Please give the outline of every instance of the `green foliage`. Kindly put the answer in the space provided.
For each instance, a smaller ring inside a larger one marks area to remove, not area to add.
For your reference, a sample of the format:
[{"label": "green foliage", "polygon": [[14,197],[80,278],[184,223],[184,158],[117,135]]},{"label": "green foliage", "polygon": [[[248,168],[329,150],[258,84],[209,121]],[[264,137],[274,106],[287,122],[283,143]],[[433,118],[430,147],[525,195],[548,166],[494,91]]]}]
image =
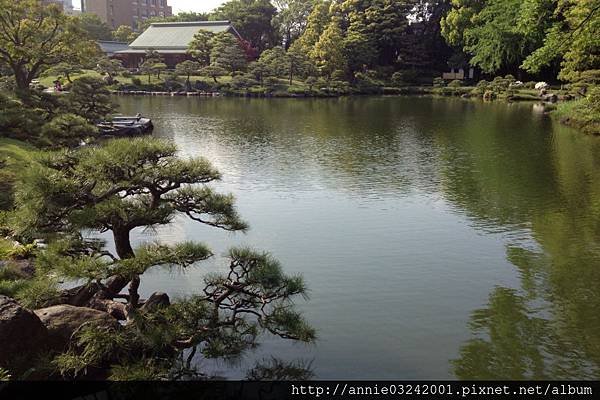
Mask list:
[{"label": "green foliage", "polygon": [[543,33],[547,27],[548,19],[534,17],[541,13],[545,13],[551,5],[547,0],[494,0],[483,2],[464,0],[454,0],[452,4],[452,8],[441,22],[442,34],[450,45],[462,48],[466,53],[472,56],[470,61],[471,65],[480,67],[484,72],[493,73],[503,68],[513,68],[520,65],[527,55],[541,45]]},{"label": "green foliage", "polygon": [[600,87],[595,87],[591,89],[586,97],[578,100],[559,104],[556,110],[551,113],[563,123],[577,128],[589,134],[600,135]]},{"label": "green foliage", "polygon": [[[211,275],[207,277],[204,295],[187,298],[151,311],[140,310],[132,315],[128,323],[117,329],[104,330],[85,324],[79,331],[68,352],[55,358],[53,362],[62,375],[70,377],[81,376],[89,365],[110,368],[111,379],[175,379],[182,374],[198,374],[190,364],[196,351],[200,351],[204,357],[236,359],[255,346],[259,333],[266,331],[283,338],[312,342],[315,338],[315,332],[293,308],[292,297],[306,295],[306,289],[301,277],[284,275],[277,261],[267,254],[254,252],[248,249],[231,249],[229,256],[231,260],[229,273],[225,275]],[[261,369],[261,374],[282,374],[286,371],[294,376],[309,376],[310,372],[302,368],[300,364],[290,365],[285,369],[281,363],[274,363],[270,367]],[[183,361],[184,348],[193,348],[191,355]]]},{"label": "green foliage", "polygon": [[256,49],[260,52],[267,48],[275,46],[278,41],[277,28],[272,22],[273,18],[277,13],[276,9],[269,0],[231,0],[226,2],[215,10],[210,16],[210,20],[224,20],[231,21],[232,24],[244,39],[249,41],[251,47]]},{"label": "green foliage", "polygon": [[55,277],[48,275],[37,276],[33,279],[28,279],[18,291],[15,295],[20,304],[29,309],[37,309],[49,306],[56,300],[60,293],[58,280]]},{"label": "green foliage", "polygon": [[283,39],[286,49],[289,49],[292,44],[300,37],[305,30],[308,22],[308,18],[311,12],[315,2],[312,0],[273,0],[272,3],[277,7],[278,11],[277,15],[274,16],[273,21],[276,27],[279,27],[279,33]]},{"label": "green foliage", "polygon": [[82,13],[76,17],[79,21],[84,32],[86,32],[89,37],[94,40],[113,40],[113,34],[110,28],[107,23],[103,22],[96,14],[90,13]]},{"label": "green foliage", "polygon": [[313,49],[312,56],[320,73],[330,79],[335,70],[345,70],[347,66],[347,61],[344,54],[343,41],[343,33],[339,25],[341,22],[334,18],[325,29]]},{"label": "green foliage", "polygon": [[84,141],[90,138],[95,137],[98,133],[98,128],[94,125],[90,124],[86,119],[78,115],[72,114],[60,114],[42,127],[42,139],[46,141],[49,147],[74,147],[78,146]]},{"label": "green foliage", "polygon": [[190,83],[190,77],[191,75],[199,73],[201,66],[199,62],[187,60],[176,65],[175,74],[182,75],[186,77],[186,84],[189,89]]},{"label": "green foliage", "polygon": [[597,69],[600,61],[600,41],[598,33],[600,26],[600,8],[595,0],[582,0],[578,1],[562,0],[553,1],[554,8],[552,18],[547,18],[551,25],[545,32],[543,45],[530,54],[524,62],[522,67],[528,71],[534,73],[558,60],[561,66],[559,78],[569,81],[576,81],[581,72],[592,69]]},{"label": "green foliage", "polygon": [[126,43],[131,43],[136,39],[139,34],[133,31],[131,27],[127,25],[122,25],[112,32],[112,36],[113,40]]},{"label": "green foliage", "polygon": [[220,67],[231,73],[242,70],[246,67],[247,63],[246,55],[237,38],[231,34],[225,32],[215,35],[210,42],[211,50],[210,55],[211,65]]},{"label": "green foliage", "polygon": [[105,119],[114,112],[115,106],[112,102],[110,95],[105,83],[101,79],[88,76],[85,76],[74,81],[70,92],[68,96],[69,106],[73,113],[85,119],[91,123]]},{"label": "green foliage", "polygon": [[[13,203],[13,191],[16,178],[19,173],[33,162],[32,157],[33,149],[25,143],[9,139],[0,138],[0,211],[8,210],[12,209]],[[5,241],[0,238],[0,252],[6,250]],[[0,212],[0,228],[3,228],[3,216]],[[0,259],[4,258],[0,253]]]},{"label": "green foliage", "polygon": [[163,62],[159,62],[152,65],[151,70],[155,73],[156,73],[158,79],[160,80],[160,77],[161,73],[167,69],[167,65]]},{"label": "green foliage", "polygon": [[188,51],[201,66],[206,66],[210,64],[211,59],[212,43],[213,33],[202,30],[195,34],[193,39],[189,46]]},{"label": "green foliage", "polygon": [[298,362],[285,362],[279,359],[273,358],[269,360],[265,360],[261,362],[257,362],[253,368],[246,374],[246,379],[252,381],[280,381],[284,380],[293,381],[304,381],[313,379],[314,375],[310,363]]},{"label": "green foliage", "polygon": [[223,75],[227,74],[228,71],[218,65],[209,65],[209,66],[202,68],[200,71],[201,76],[205,76],[209,77],[213,79],[215,83],[218,83],[218,78]]},{"label": "green foliage", "polygon": [[357,90],[361,93],[374,94],[382,92],[384,86],[384,82],[380,80],[376,79],[374,71],[368,71],[366,72],[360,72],[356,73],[355,80],[355,86]]},{"label": "green foliage", "polygon": [[307,19],[307,25],[303,33],[294,45],[298,47],[301,52],[312,57],[312,50],[322,34],[330,19],[329,8],[332,2],[328,1],[318,1],[314,6],[310,14]]},{"label": "green foliage", "polygon": [[392,76],[391,79],[392,84],[396,87],[407,86],[417,83],[417,81],[419,74],[417,71],[411,70],[403,70],[395,72]]},{"label": "green foliage", "polygon": [[66,62],[62,62],[52,66],[46,70],[45,70],[43,75],[48,76],[60,76],[58,77],[64,76],[70,84],[72,82],[71,75],[83,73],[83,69],[81,65],[68,63]]},{"label": "green foliage", "polygon": [[29,108],[24,106],[23,102],[14,98],[8,96],[0,92],[0,137],[12,138],[22,140],[32,137],[43,123],[39,110]]},{"label": "green foliage", "polygon": [[275,48],[265,50],[261,55],[258,64],[262,67],[264,76],[269,76],[280,77],[285,76],[288,72],[288,62],[286,56],[286,52],[284,48],[280,46],[273,47]]},{"label": "green foliage", "polygon": [[114,82],[114,77],[126,71],[122,64],[120,60],[103,57],[97,63],[95,70],[101,74],[106,76],[106,83],[110,85]]},{"label": "green foliage", "polygon": [[37,0],[7,1],[3,0],[0,4],[0,20],[4,21],[0,28],[0,64],[7,66],[11,71],[15,79],[16,85],[19,90],[27,90],[32,80],[38,77],[43,70],[49,66],[54,66],[62,62],[66,62],[72,65],[83,64],[97,55],[98,49],[96,44],[89,39],[80,20],[76,18],[65,16],[56,5],[44,6]]},{"label": "green foliage", "polygon": [[457,88],[463,86],[463,82],[459,80],[454,80],[447,84],[449,85],[446,86],[453,88]]}]

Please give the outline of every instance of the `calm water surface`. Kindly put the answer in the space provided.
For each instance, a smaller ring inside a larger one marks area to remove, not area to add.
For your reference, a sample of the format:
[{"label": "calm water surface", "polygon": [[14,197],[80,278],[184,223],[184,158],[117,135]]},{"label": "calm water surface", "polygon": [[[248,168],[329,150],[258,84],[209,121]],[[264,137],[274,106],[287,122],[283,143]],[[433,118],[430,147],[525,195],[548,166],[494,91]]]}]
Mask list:
[{"label": "calm water surface", "polygon": [[[384,97],[316,100],[145,98],[118,98],[123,114],[144,113],[156,123],[154,135],[175,141],[184,156],[205,156],[224,174],[218,189],[236,194],[240,212],[252,226],[248,234],[230,234],[180,219],[169,228],[137,233],[137,241],[205,240],[220,255],[231,245],[245,244],[270,251],[282,262],[287,272],[303,274],[311,290],[309,302],[299,304],[308,320],[318,329],[318,344],[309,346],[265,338],[262,346],[234,366],[198,360],[209,372],[237,378],[257,360],[274,355],[287,360],[310,360],[318,378],[409,379],[474,378],[600,378],[600,140],[556,125],[533,104],[485,104],[458,100]],[[200,290],[204,273],[227,268],[224,258],[216,257],[184,275],[155,270],[141,282],[145,295],[159,289],[182,297]]]}]

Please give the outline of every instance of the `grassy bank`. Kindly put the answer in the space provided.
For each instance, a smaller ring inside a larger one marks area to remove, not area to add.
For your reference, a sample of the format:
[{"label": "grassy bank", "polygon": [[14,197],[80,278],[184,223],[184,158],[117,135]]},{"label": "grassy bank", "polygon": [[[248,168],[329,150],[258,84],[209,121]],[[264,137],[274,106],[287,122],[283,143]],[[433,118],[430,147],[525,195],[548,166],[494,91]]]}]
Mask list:
[{"label": "grassy bank", "polygon": [[588,99],[580,99],[574,101],[558,104],[555,110],[550,114],[563,124],[574,127],[588,134],[600,135],[600,112],[591,108]]}]

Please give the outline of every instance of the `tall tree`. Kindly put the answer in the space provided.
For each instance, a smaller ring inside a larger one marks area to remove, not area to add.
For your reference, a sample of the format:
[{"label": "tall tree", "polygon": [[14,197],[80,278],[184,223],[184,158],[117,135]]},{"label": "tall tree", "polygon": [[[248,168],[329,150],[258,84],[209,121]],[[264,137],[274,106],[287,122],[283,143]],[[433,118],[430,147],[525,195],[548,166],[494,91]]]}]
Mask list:
[{"label": "tall tree", "polygon": [[176,65],[175,72],[180,75],[186,76],[186,88],[189,90],[191,87],[190,79],[191,75],[200,73],[202,66],[199,62],[187,60]]},{"label": "tall tree", "polygon": [[122,64],[120,60],[104,57],[97,61],[96,71],[105,76],[106,81],[109,85],[113,83],[116,76],[126,71]]},{"label": "tall tree", "polygon": [[329,9],[331,5],[330,1],[318,1],[315,5],[307,20],[307,24],[306,28],[301,36],[295,44],[298,46],[298,50],[312,57],[311,53],[315,45],[319,40],[325,28],[330,21],[330,16]]},{"label": "tall tree", "polygon": [[338,18],[333,18],[324,31],[318,41],[315,45],[313,51],[313,58],[315,59],[317,67],[320,73],[329,79],[335,71],[340,71],[345,72],[347,65],[347,61],[345,57],[343,45],[344,38],[343,33],[340,27],[340,22]]},{"label": "tall tree", "polygon": [[83,64],[96,57],[98,50],[97,46],[94,42],[89,40],[78,19],[64,15],[56,5],[43,6],[39,1],[33,0],[14,1],[0,0],[0,62],[4,63],[9,66],[15,78],[17,88],[21,90],[27,90],[32,80],[37,78],[42,71],[49,66],[64,62]]},{"label": "tall tree", "polygon": [[359,34],[367,41],[376,45],[379,65],[391,65],[395,63],[399,52],[401,39],[405,32],[408,25],[408,17],[413,10],[414,1],[380,0],[345,0],[338,6],[349,31]]},{"label": "tall tree", "polygon": [[314,6],[315,2],[314,0],[273,0],[273,4],[277,7],[278,13],[274,20],[274,22],[279,28],[280,33],[283,39],[283,43],[286,50],[288,50],[294,41],[299,38],[306,28],[308,22],[308,18]]},{"label": "tall tree", "polygon": [[488,73],[505,72],[518,72],[519,67],[529,54],[542,45],[543,35],[551,22],[548,12],[553,6],[553,0],[491,0],[484,2],[469,0],[454,0],[452,8],[447,15],[441,22],[442,32],[449,44],[460,48],[471,57],[470,63]]},{"label": "tall tree", "polygon": [[96,40],[113,40],[113,35],[111,29],[108,24],[104,22],[95,14],[87,13],[83,13],[76,17],[80,22],[82,28],[88,35],[91,39]]},{"label": "tall tree", "polygon": [[127,25],[122,25],[112,32],[112,38],[116,41],[122,42],[129,43],[133,42],[137,37],[139,33],[133,31],[131,27]]},{"label": "tall tree", "polygon": [[560,62],[561,68],[559,77],[564,80],[574,81],[579,79],[583,71],[600,69],[600,3],[596,0],[582,0],[578,1],[568,0],[538,0],[538,7],[530,7],[524,15],[524,20],[530,20],[532,24],[540,20],[551,21],[551,25],[548,29],[544,30],[543,45],[527,57],[522,65],[529,72],[535,73],[556,61]]},{"label": "tall tree", "polygon": [[197,61],[203,66],[206,66],[210,64],[210,58],[212,47],[211,42],[214,34],[208,31],[202,30],[195,34],[193,40],[189,43],[188,53]]},{"label": "tall tree", "polygon": [[259,53],[265,49],[274,46],[279,42],[278,37],[278,33],[272,21],[278,10],[271,4],[270,0],[230,0],[215,10],[210,16],[211,20],[226,20],[230,21],[244,39],[248,41],[252,47],[257,49]]},{"label": "tall tree", "polygon": [[217,65],[225,69],[230,73],[244,69],[247,64],[246,52],[242,49],[240,41],[233,35],[226,32],[224,32],[213,36],[210,43],[211,49],[211,65]]}]

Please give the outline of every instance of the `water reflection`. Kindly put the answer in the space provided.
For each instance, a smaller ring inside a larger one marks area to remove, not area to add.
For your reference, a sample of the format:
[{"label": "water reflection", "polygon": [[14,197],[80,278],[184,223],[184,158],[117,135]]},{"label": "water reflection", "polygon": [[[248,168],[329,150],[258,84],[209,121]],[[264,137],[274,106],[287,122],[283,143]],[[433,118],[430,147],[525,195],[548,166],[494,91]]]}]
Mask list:
[{"label": "water reflection", "polygon": [[[317,378],[507,378],[600,378],[600,295],[597,290],[600,272],[600,141],[558,126],[531,104],[478,103],[459,100],[415,98],[367,98],[308,100],[150,98],[122,98],[123,111],[150,114],[157,124],[156,134],[176,141],[184,155],[205,155],[225,174],[221,189],[236,193],[242,214],[253,226],[248,237],[234,237],[184,224],[157,234],[162,240],[207,239],[218,253],[233,243],[243,242],[273,251],[289,271],[303,273],[313,293],[305,314],[319,330],[320,341],[313,350],[267,341],[255,357],[273,354],[313,359]],[[146,290],[160,289],[182,294],[193,291],[205,270],[188,275],[165,288],[166,278],[158,272]],[[218,258],[210,268],[219,268]]]},{"label": "water reflection", "polygon": [[481,225],[488,226],[491,221],[501,226],[527,226],[535,240],[535,249],[516,239],[508,240],[507,259],[519,272],[521,283],[519,290],[496,287],[490,295],[486,307],[473,311],[469,325],[474,337],[461,347],[460,357],[453,361],[455,376],[464,379],[598,379],[600,374],[600,297],[597,288],[600,282],[600,176],[597,172],[600,165],[599,143],[596,139],[575,134],[556,126],[553,134],[546,139],[534,141],[527,134],[533,130],[522,131],[507,138],[503,135],[499,140],[512,140],[512,145],[504,143],[494,157],[478,157],[483,150],[471,150],[469,168],[449,163],[447,192],[449,198]]}]

